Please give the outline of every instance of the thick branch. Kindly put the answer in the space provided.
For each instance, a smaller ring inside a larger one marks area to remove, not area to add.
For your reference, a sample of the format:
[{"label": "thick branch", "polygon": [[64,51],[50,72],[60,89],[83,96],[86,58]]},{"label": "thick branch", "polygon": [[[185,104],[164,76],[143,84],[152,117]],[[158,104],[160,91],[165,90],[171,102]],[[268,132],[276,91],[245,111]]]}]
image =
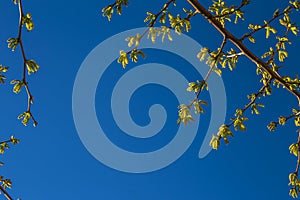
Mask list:
[{"label": "thick branch", "polygon": [[245,56],[247,56],[250,60],[256,64],[261,66],[271,77],[272,78],[276,80],[280,83],[291,93],[297,98],[298,102],[298,106],[300,106],[300,93],[297,91],[289,87],[289,84],[283,80],[283,78],[278,73],[278,72],[273,71],[269,66],[269,65],[259,58],[248,49],[243,43],[243,42],[236,37],[232,34],[225,28],[224,28],[218,20],[216,20],[214,16],[204,7],[196,0],[187,0],[190,4],[208,20],[221,34],[229,40],[238,48],[243,52]]}]

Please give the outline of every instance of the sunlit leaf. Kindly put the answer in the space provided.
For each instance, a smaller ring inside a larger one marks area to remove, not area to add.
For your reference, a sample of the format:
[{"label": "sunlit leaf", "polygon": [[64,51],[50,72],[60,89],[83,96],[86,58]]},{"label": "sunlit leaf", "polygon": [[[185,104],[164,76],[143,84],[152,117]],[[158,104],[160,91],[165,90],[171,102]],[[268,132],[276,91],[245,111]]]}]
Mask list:
[{"label": "sunlit leaf", "polygon": [[26,84],[22,81],[18,80],[13,80],[12,79],[11,84],[14,84],[13,91],[14,93],[18,94],[21,90],[21,88]]}]

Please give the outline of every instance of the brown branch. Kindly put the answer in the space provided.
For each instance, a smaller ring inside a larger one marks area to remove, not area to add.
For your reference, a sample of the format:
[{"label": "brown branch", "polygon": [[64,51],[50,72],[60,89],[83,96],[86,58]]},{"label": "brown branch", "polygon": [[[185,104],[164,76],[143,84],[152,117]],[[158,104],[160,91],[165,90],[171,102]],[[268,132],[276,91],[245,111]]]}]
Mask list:
[{"label": "brown branch", "polygon": [[[243,109],[240,110],[242,110],[242,114],[243,113],[250,108],[250,106],[254,104],[259,97],[263,94],[265,90],[270,84],[272,80],[272,78],[270,78],[266,83],[266,84],[261,87],[258,92],[254,94],[254,98],[251,98],[251,101],[247,104],[245,105]],[[229,124],[225,125],[228,127],[232,126],[232,125],[234,122],[234,120],[232,120]]]},{"label": "brown branch", "polygon": [[290,7],[286,7],[288,8],[286,9],[281,13],[279,13],[279,14],[275,16],[266,23],[259,28],[256,29],[250,32],[251,33],[244,34],[240,40],[243,40],[248,37],[253,35],[253,34],[266,27],[276,19],[285,14],[289,12],[290,12],[290,11],[292,8],[292,6],[288,6]]},{"label": "brown branch", "polygon": [[247,4],[242,3],[239,7],[236,8],[234,5],[234,10],[227,13],[222,14],[218,15],[213,16],[216,18],[220,18],[234,14],[235,12],[241,10],[241,8],[245,6]]},{"label": "brown branch", "polygon": [[261,95],[269,85],[272,79],[269,79],[267,82],[267,84],[262,86],[259,91],[255,94],[255,97],[251,99],[251,101],[247,104],[245,106],[242,110],[244,112],[253,104],[256,102],[256,101]]},{"label": "brown branch", "polygon": [[[287,121],[300,115],[300,112],[296,112],[298,113],[294,113],[288,116],[280,116],[285,118],[285,122],[287,122]],[[280,122],[278,121],[273,121],[270,123],[274,123],[276,126],[280,124]]]},{"label": "brown branch", "polygon": [[[218,51],[216,57],[215,55],[216,63],[217,65],[218,59],[218,58],[222,52],[227,42],[227,38],[228,37],[224,36],[222,43]],[[208,79],[214,68],[215,67],[211,67],[211,68],[205,77],[204,81],[207,82]]]},{"label": "brown branch", "polygon": [[1,140],[0,145],[12,142],[12,140],[8,140],[4,141],[2,141]]},{"label": "brown branch", "polygon": [[8,200],[13,200],[13,199],[4,188],[0,185],[0,190]]},{"label": "brown branch", "polygon": [[[299,148],[298,150],[298,155],[296,168],[295,172],[298,176],[298,174],[300,163],[300,152],[299,154],[300,150]],[[298,141],[297,142],[299,147],[300,147],[300,130],[298,133]]]},{"label": "brown branch", "polygon": [[35,124],[37,124],[37,122],[33,116],[33,115],[31,112],[31,105],[33,101],[33,97],[30,91],[29,86],[27,80],[27,71],[26,62],[27,60],[23,43],[22,38],[22,32],[23,22],[22,22],[24,15],[23,9],[22,0],[20,0],[18,1],[19,15],[19,24],[18,33],[18,37],[17,39],[20,45],[21,52],[23,60],[23,76],[22,81],[26,90],[27,96],[27,112],[29,112],[34,123]]},{"label": "brown branch", "polygon": [[298,102],[298,106],[300,106],[300,93],[297,91],[289,87],[290,85],[283,80],[283,78],[278,73],[278,72],[273,71],[269,66],[269,65],[259,58],[243,44],[244,43],[232,34],[225,28],[222,25],[218,20],[216,20],[212,14],[196,0],[186,0],[208,20],[217,30],[219,32],[225,37],[233,43],[236,47],[240,49],[240,51],[244,53],[244,55],[248,57],[250,60],[256,64],[261,66],[266,72],[270,77],[276,80],[283,85],[284,89],[285,88],[297,98]]},{"label": "brown branch", "polygon": [[[141,35],[139,39],[139,41],[149,32],[150,28],[154,27],[155,24],[158,18],[161,14],[162,12],[166,11],[172,2],[175,2],[175,0],[170,0],[166,2],[161,10],[156,14],[155,15],[155,19],[152,21],[151,22]],[[135,44],[134,48],[126,52],[126,54],[130,54],[133,51],[137,49],[139,45],[136,45]],[[139,42],[137,43],[139,44]]]},{"label": "brown branch", "polygon": [[[193,100],[188,106],[190,108],[193,104],[196,100],[197,101],[202,91],[202,88],[203,84],[207,84],[207,81],[209,77],[215,68],[215,66],[211,66],[205,77],[200,86],[200,90],[197,92],[196,96]],[[217,65],[218,59],[218,58],[221,54],[227,42],[227,38],[225,36],[222,41],[221,45],[215,57],[216,61],[215,61]]]},{"label": "brown branch", "polygon": [[[196,12],[195,10],[192,14],[188,14],[187,17],[186,17],[180,20],[182,21],[186,20],[190,20],[190,19],[200,13],[196,10]],[[181,23],[179,22],[173,27],[175,27]],[[168,28],[173,29],[170,25]]]},{"label": "brown branch", "polygon": [[[151,22],[149,25],[149,27],[141,34],[140,41],[150,29],[150,28],[154,26],[159,16],[162,12],[166,11],[172,2],[175,2],[175,0],[170,0],[166,3],[165,3],[163,8],[156,14],[155,15],[155,19],[152,21]],[[136,46],[135,49],[137,48]]]},{"label": "brown branch", "polygon": [[237,56],[241,56],[245,54],[242,52],[238,53],[229,55],[226,55],[227,58],[231,58]]},{"label": "brown branch", "polygon": [[174,0],[170,0],[166,3],[165,3],[164,7],[156,14],[155,15],[155,19],[152,21],[151,22],[149,25],[149,27],[153,27],[156,22],[156,20],[157,20],[159,15],[166,10],[167,10],[167,9],[170,5],[172,3],[176,1]]}]

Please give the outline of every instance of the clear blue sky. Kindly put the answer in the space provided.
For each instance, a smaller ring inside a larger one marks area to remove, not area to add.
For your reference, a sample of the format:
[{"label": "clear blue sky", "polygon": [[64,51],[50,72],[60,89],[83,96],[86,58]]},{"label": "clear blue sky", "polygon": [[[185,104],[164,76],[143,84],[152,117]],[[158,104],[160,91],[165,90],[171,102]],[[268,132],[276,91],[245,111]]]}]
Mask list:
[{"label": "clear blue sky", "polygon": [[[124,173],[107,167],[92,156],[81,142],[74,124],[72,112],[72,92],[76,75],[83,61],[93,48],[111,36],[126,30],[144,26],[145,11],[158,11],[165,1],[130,1],[130,5],[121,16],[114,15],[111,23],[102,17],[101,9],[111,2],[91,0],[86,2],[65,0],[67,1],[23,1],[25,12],[31,12],[36,28],[30,33],[24,32],[24,43],[28,57],[37,61],[41,67],[38,73],[29,77],[30,86],[35,99],[33,111],[39,123],[37,128],[23,126],[17,119],[18,114],[24,111],[26,104],[26,95],[23,90],[18,96],[13,93],[9,80],[20,78],[22,64],[19,49],[14,52],[7,49],[6,39],[17,35],[18,11],[11,1],[1,1],[0,6],[0,63],[10,67],[6,84],[0,86],[1,94],[1,131],[1,140],[13,134],[21,140],[20,144],[10,149],[0,160],[6,163],[1,169],[1,174],[12,179],[14,188],[9,191],[14,198],[19,197],[25,200],[81,199],[130,200],[202,199],[206,200],[291,199],[288,195],[288,174],[293,171],[296,165],[296,159],[288,152],[288,146],[297,139],[294,126],[289,122],[285,128],[279,127],[276,132],[270,133],[265,126],[281,114],[289,115],[292,107],[297,105],[295,99],[284,90],[275,90],[272,97],[267,97],[261,101],[267,105],[259,116],[249,116],[248,128],[247,132],[237,132],[228,146],[223,145],[217,152],[213,151],[203,159],[198,159],[198,152],[204,137],[202,133],[206,131],[211,114],[208,107],[206,114],[201,117],[200,128],[194,141],[190,147],[178,160],[167,167],[154,172],[141,174]],[[159,148],[173,137],[172,131],[177,129],[176,120],[176,107],[178,103],[167,89],[155,85],[142,88],[134,94],[132,109],[146,111],[145,105],[156,103],[155,93],[171,113],[167,120],[167,131],[151,142],[145,142],[132,138],[132,142],[117,131],[116,124],[108,118],[103,121],[108,131],[107,136],[123,147],[136,152]],[[232,73],[225,69],[223,78],[227,97],[227,123],[236,109],[247,102],[246,95],[259,89],[258,79],[255,74],[255,65],[243,59]],[[187,35],[198,41],[201,45],[215,48],[220,44],[222,37],[200,16],[196,16],[192,21],[192,31]],[[272,14],[275,10],[289,1],[253,1],[246,15],[249,23],[258,23]],[[114,62],[104,84],[98,86],[96,96],[96,111],[98,115],[110,106],[101,104],[101,98],[107,98],[109,89],[117,76],[126,72]],[[293,46],[288,47],[290,57],[281,73],[292,74],[299,73],[298,58],[300,43],[292,36]],[[173,58],[167,53],[153,51],[148,54],[150,61],[165,63],[175,67],[184,61]],[[250,49],[259,54],[268,49],[272,41],[259,40],[257,45],[250,45]],[[147,115],[137,111],[132,117],[139,124],[147,124]],[[241,29],[231,27],[234,33],[247,30],[246,22]],[[178,2],[178,10],[182,6],[191,7],[185,2]],[[203,98],[209,101],[209,94],[204,94]],[[294,19],[300,23],[298,12]],[[190,79],[198,77],[187,71],[190,75]],[[150,96],[142,95],[143,89]],[[131,64],[128,70],[136,66]],[[147,59],[141,63],[148,63]]]}]

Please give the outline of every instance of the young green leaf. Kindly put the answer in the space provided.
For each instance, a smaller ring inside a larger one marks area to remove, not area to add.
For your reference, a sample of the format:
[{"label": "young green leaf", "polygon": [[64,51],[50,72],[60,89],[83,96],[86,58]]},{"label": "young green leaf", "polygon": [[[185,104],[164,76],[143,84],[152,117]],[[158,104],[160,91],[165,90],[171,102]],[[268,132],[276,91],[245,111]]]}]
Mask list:
[{"label": "young green leaf", "polygon": [[34,26],[31,15],[32,14],[28,13],[22,17],[22,24],[25,24],[27,30],[29,31],[33,30]]},{"label": "young green leaf", "polygon": [[11,84],[15,84],[13,88],[13,92],[17,94],[21,91],[21,88],[26,84],[22,81],[18,80],[13,80],[12,79]]},{"label": "young green leaf", "polygon": [[29,76],[32,72],[33,73],[37,72],[40,67],[39,66],[34,60],[26,60],[26,65]]},{"label": "young green leaf", "polygon": [[117,62],[122,64],[123,68],[127,68],[126,67],[128,63],[128,58],[127,53],[123,50],[121,50],[120,53],[120,55],[117,61]]},{"label": "young green leaf", "polygon": [[29,125],[28,124],[29,119],[30,120],[32,116],[30,112],[26,111],[24,112],[18,116],[18,120],[19,118],[21,120],[22,118],[22,124],[25,126]]},{"label": "young green leaf", "polygon": [[276,127],[277,127],[277,123],[275,122],[270,122],[268,126],[266,127],[270,130],[268,131],[275,131]]},{"label": "young green leaf", "polygon": [[220,142],[219,138],[214,135],[213,135],[211,140],[209,144],[214,150],[217,150],[220,144]]},{"label": "young green leaf", "polygon": [[195,120],[192,116],[190,112],[190,108],[186,105],[184,104],[182,104],[178,106],[179,110],[178,113],[179,117],[177,121],[178,125],[180,122],[184,122],[183,123],[185,126],[188,122],[195,121]]},{"label": "young green leaf", "polygon": [[8,48],[9,48],[13,51],[14,51],[19,43],[19,40],[16,38],[10,38],[7,40],[8,44]]}]

